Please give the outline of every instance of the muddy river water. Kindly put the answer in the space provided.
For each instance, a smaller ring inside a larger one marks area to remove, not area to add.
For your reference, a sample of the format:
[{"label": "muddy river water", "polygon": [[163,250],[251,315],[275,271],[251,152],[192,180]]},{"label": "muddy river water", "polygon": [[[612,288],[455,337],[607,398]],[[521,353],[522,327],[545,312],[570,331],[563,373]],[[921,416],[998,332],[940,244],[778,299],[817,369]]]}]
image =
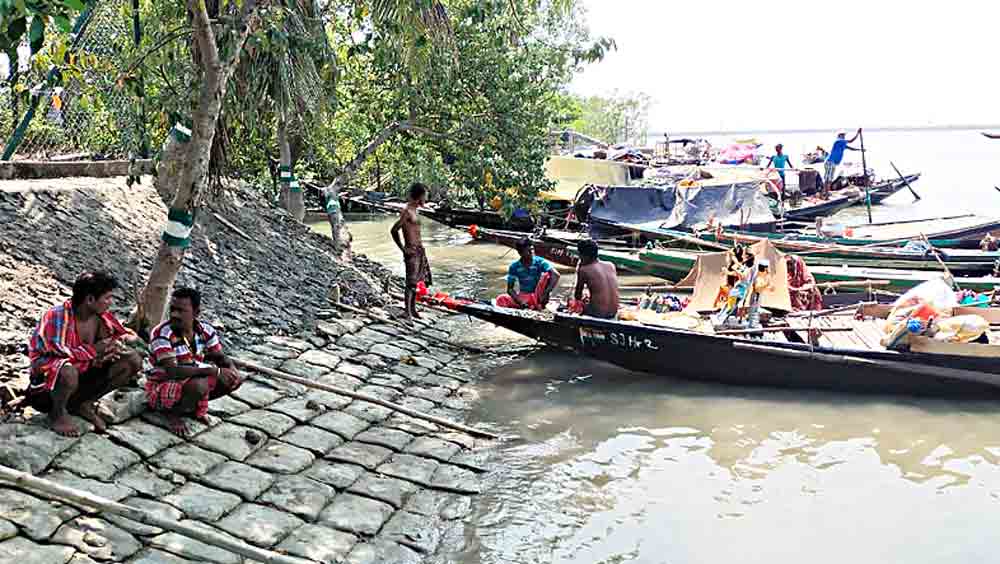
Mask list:
[{"label": "muddy river water", "polygon": [[[440,562],[475,563],[593,562],[682,563],[723,562],[799,563],[890,562],[925,563],[995,561],[1000,557],[1000,405],[890,397],[870,397],[699,384],[671,378],[669,364],[657,375],[639,374],[564,353],[544,350],[496,369],[483,380],[482,400],[473,416],[520,438],[501,447],[499,468],[487,493],[476,498],[464,549],[440,554]],[[503,289],[503,273],[516,256],[502,247],[470,243],[466,233],[427,223],[424,232],[437,287],[448,291],[485,296]],[[383,217],[351,221],[355,248],[401,273],[401,258],[387,235],[392,220]],[[476,323],[464,338],[496,346],[526,342],[507,332]],[[572,288],[572,275],[567,272],[560,287]]]}]

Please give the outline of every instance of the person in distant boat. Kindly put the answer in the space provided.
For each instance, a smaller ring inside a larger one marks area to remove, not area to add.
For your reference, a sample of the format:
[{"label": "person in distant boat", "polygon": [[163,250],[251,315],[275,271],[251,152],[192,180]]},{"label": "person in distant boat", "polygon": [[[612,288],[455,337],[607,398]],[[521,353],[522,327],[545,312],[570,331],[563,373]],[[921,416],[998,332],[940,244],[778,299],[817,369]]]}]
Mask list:
[{"label": "person in distant boat", "polygon": [[778,143],[775,147],[776,154],[770,157],[768,163],[765,168],[769,168],[773,165],[778,171],[781,183],[780,189],[783,200],[785,197],[786,179],[784,170],[786,167],[790,168],[794,168],[794,166],[791,162],[789,157],[783,153],[783,145]]},{"label": "person in distant boat", "polygon": [[[528,309],[539,310],[545,308],[549,300],[552,291],[557,285],[561,274],[546,260],[533,254],[533,246],[529,238],[525,237],[516,243],[516,249],[520,255],[519,259],[510,265],[507,276],[507,293],[497,297],[495,303],[498,307],[518,309]],[[515,293],[515,282],[518,286]]]},{"label": "person in distant boat", "polygon": [[[575,301],[584,302],[582,313],[589,316],[607,319],[612,319],[617,316],[619,305],[619,297],[616,267],[611,263],[602,261],[598,258],[599,248],[597,243],[590,239],[582,239],[578,244],[579,263],[577,269],[577,279],[574,295]],[[589,292],[589,300],[585,302],[583,296],[585,287]]]},{"label": "person in distant boat", "polygon": [[209,401],[226,395],[239,388],[243,380],[232,361],[224,355],[220,337],[213,327],[199,319],[201,296],[197,290],[190,288],[178,288],[173,292],[169,306],[169,319],[151,330],[150,361],[153,367],[147,378],[146,391],[148,404],[151,409],[164,412],[171,430],[179,436],[187,436],[189,430],[183,417],[192,417],[206,423]]},{"label": "person in distant boat", "polygon": [[[406,319],[420,318],[416,308],[416,297],[418,284],[422,282],[428,286],[432,285],[432,276],[426,253],[422,243],[418,210],[426,201],[427,190],[426,186],[419,182],[413,184],[410,189],[408,201],[405,208],[400,212],[400,217],[391,228],[390,232],[394,242],[403,254],[405,271],[404,305]],[[402,242],[399,235],[400,230],[404,233]]]},{"label": "person in distant boat", "polygon": [[856,151],[860,149],[848,145],[854,141],[863,133],[860,127],[854,136],[849,140],[846,139],[846,133],[840,131],[826,159],[824,166],[824,195],[828,194],[835,179],[836,170],[842,161],[845,150]]},{"label": "person in distant boat", "polygon": [[802,258],[796,255],[790,255],[785,256],[788,285],[792,307],[794,311],[813,310],[822,310],[822,296],[817,286],[815,279],[808,269]]},{"label": "person in distant boat", "polygon": [[103,432],[107,424],[97,412],[96,402],[106,394],[129,383],[142,367],[142,357],[127,345],[139,338],[120,323],[109,309],[113,301],[113,291],[119,285],[112,276],[103,272],[85,272],[74,281],[71,299],[48,310],[41,318],[29,341],[30,381],[26,394],[27,405],[48,414],[53,431],[64,436],[79,436],[80,430],[69,415],[77,414],[93,424],[96,432]]}]

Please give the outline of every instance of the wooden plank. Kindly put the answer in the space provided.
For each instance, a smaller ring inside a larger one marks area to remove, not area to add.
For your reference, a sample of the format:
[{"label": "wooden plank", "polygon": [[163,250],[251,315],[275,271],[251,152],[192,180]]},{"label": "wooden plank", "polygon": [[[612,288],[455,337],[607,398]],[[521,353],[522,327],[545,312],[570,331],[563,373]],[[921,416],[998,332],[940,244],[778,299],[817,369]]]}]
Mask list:
[{"label": "wooden plank", "polygon": [[930,338],[919,336],[910,336],[910,350],[914,352],[988,358],[1000,358],[1000,345],[992,345],[972,343],[955,343],[939,341]]}]

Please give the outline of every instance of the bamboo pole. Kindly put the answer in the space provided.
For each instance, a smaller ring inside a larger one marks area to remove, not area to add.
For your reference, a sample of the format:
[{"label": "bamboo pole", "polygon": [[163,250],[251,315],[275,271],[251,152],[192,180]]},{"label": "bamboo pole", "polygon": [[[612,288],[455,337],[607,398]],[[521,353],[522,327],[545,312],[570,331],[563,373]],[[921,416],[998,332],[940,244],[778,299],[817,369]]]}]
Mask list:
[{"label": "bamboo pole", "polygon": [[929,247],[931,253],[939,264],[942,267],[947,278],[955,289],[960,289],[952,273],[944,261],[939,257],[939,250],[935,248],[925,234],[921,233],[920,237]]},{"label": "bamboo pole", "polygon": [[[773,327],[768,327],[755,329],[724,330],[715,332],[716,335],[743,335],[769,333],[791,331],[800,331],[807,330],[807,328],[792,327],[787,325]],[[814,328],[820,332],[845,332],[854,331],[853,327],[829,327],[825,328]]]},{"label": "bamboo pole", "polygon": [[816,311],[802,311],[790,313],[785,317],[820,317],[858,309],[863,306],[876,304],[876,302],[862,302],[854,304]]},{"label": "bamboo pole", "polygon": [[76,488],[71,488],[24,472],[0,465],[0,479],[42,495],[50,499],[54,498],[79,504],[122,517],[147,525],[167,530],[257,561],[269,564],[301,564],[301,560],[275,552],[259,548],[221,534],[164,518],[150,512],[113,501]]},{"label": "bamboo pole", "polygon": [[498,435],[434,416],[418,412],[397,404],[369,395],[317,382],[233,357],[233,362],[238,366],[270,377],[299,384],[306,387],[328,392],[379,405],[414,418],[430,422],[451,429],[463,432],[472,436],[493,439],[500,439]]},{"label": "bamboo pole", "polygon": [[[407,331],[413,331],[413,327],[389,318],[380,316],[368,311],[338,302],[334,302],[334,306],[356,314],[363,315],[376,320]],[[437,342],[450,347],[468,350],[476,354],[484,354],[490,352],[483,349],[469,345],[460,344],[456,343],[429,335],[422,335],[422,337],[432,341]],[[426,306],[429,304],[422,304]]]}]

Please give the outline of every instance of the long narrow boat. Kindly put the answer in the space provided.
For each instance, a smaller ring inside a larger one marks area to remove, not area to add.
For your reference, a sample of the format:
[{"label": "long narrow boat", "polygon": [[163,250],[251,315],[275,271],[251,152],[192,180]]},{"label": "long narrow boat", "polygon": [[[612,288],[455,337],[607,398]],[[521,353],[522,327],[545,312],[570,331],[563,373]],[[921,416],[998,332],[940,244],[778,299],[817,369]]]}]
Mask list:
[{"label": "long narrow boat", "polygon": [[481,304],[458,305],[461,312],[557,347],[566,348],[635,371],[734,385],[816,389],[865,393],[989,399],[1000,399],[1000,361],[997,357],[887,351],[869,347],[812,347],[803,343],[767,341],[702,333],[580,316],[555,314],[551,317],[535,313],[528,314]]},{"label": "long narrow boat", "polygon": [[992,275],[1000,260],[1000,252],[990,252],[967,249],[949,249],[939,253],[937,258],[929,252],[898,247],[872,247],[842,246],[796,240],[771,239],[758,234],[741,234],[729,232],[693,235],[681,232],[673,232],[678,243],[672,246],[699,247],[698,241],[704,241],[704,247],[716,251],[719,241],[730,244],[738,242],[749,243],[768,240],[778,249],[790,253],[800,254],[809,266],[850,266],[868,268],[886,268],[908,270],[943,270],[942,263],[953,273],[961,275]]},{"label": "long narrow boat", "polygon": [[[981,240],[987,234],[1000,234],[1000,219],[989,219],[971,214],[932,219],[896,221],[883,224],[859,225],[852,227],[854,234],[850,237],[818,237],[814,231],[772,232],[725,230],[723,239],[731,239],[735,237],[758,237],[767,238],[777,245],[784,243],[815,243],[842,246],[887,247],[902,246],[908,242],[926,236],[934,247],[941,249],[978,249]],[[645,240],[673,240],[679,231],[638,226],[631,226],[632,231],[640,233]],[[714,232],[705,231],[694,234],[685,233],[709,242],[725,242],[717,239]]]},{"label": "long narrow boat", "polygon": [[[816,266],[810,265],[809,269],[818,283],[835,282],[849,283],[858,282],[857,286],[843,285],[851,288],[862,289],[866,288],[866,282],[872,280],[889,281],[888,290],[903,292],[921,283],[941,276],[940,272],[904,270],[885,268],[870,268],[846,266]],[[694,267],[699,254],[695,252],[665,249],[642,250],[638,254],[640,261],[650,263],[649,269],[655,267],[660,271],[665,273],[667,279],[679,279],[687,274]],[[962,277],[955,280],[961,288],[981,292],[988,292],[1000,285],[1000,277]]]},{"label": "long narrow boat", "polygon": [[784,219],[790,221],[802,221],[806,222],[815,220],[817,218],[831,216],[847,208],[864,201],[864,195],[852,192],[825,200],[813,197],[807,199],[804,206],[786,209],[783,215]]}]

